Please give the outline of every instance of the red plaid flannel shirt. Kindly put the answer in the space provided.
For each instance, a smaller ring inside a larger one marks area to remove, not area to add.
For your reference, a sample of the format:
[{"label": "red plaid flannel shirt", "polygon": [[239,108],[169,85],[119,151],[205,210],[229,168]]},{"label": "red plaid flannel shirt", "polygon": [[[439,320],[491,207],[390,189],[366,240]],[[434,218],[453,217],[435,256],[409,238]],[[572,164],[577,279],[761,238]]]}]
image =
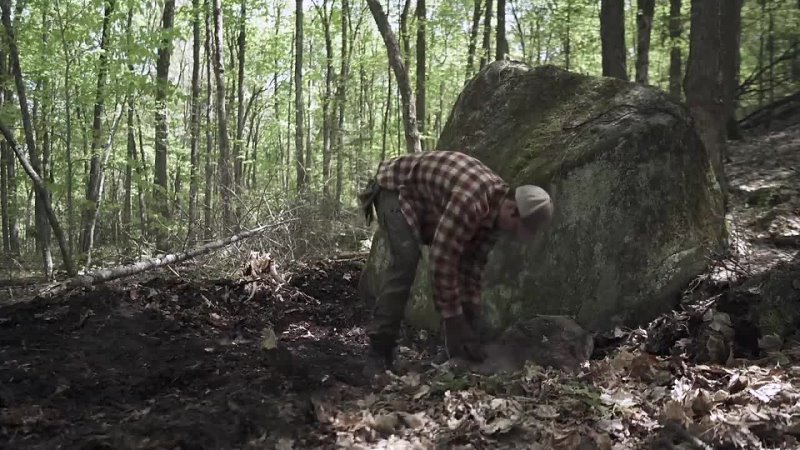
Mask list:
[{"label": "red plaid flannel shirt", "polygon": [[376,178],[378,185],[385,189],[398,191],[401,211],[421,242],[430,246],[430,264],[432,272],[434,304],[443,318],[461,315],[463,303],[479,304],[482,271],[495,240],[494,225],[501,201],[509,187],[498,175],[478,160],[460,152],[431,151],[414,154],[407,154],[380,164]]}]

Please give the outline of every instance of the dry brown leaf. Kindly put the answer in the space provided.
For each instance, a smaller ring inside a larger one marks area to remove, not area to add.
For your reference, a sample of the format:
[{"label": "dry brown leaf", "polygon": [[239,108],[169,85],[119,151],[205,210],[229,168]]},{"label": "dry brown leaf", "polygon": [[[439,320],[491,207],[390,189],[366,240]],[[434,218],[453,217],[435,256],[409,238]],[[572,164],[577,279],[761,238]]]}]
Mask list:
[{"label": "dry brown leaf", "polygon": [[534,409],[533,414],[537,417],[541,419],[551,419],[558,418],[559,414],[555,407],[548,405],[544,404],[542,405],[537,405]]},{"label": "dry brown leaf", "polygon": [[691,408],[694,413],[695,417],[701,417],[705,416],[710,413],[713,407],[713,403],[712,402],[703,390],[699,390],[698,395],[692,400]]},{"label": "dry brown leaf", "polygon": [[666,403],[664,407],[663,414],[664,419],[678,423],[684,426],[688,425],[691,422],[682,404],[676,401],[671,400]]},{"label": "dry brown leaf", "polygon": [[371,427],[380,433],[386,435],[391,434],[398,427],[399,423],[399,419],[398,414],[394,413],[388,413],[386,414],[381,414],[374,417],[372,422]]}]

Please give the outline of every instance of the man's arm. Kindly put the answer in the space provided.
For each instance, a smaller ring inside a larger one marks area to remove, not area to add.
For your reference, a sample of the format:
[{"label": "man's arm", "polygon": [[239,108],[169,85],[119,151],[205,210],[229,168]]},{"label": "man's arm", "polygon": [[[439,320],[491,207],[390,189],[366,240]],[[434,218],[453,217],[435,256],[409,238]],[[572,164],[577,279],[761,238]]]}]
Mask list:
[{"label": "man's arm", "polygon": [[437,310],[444,319],[462,315],[461,299],[459,297],[460,284],[463,280],[459,267],[469,242],[478,230],[479,225],[479,219],[473,203],[463,195],[454,193],[443,213],[437,226],[430,248],[430,256],[434,302]]},{"label": "man's arm", "polygon": [[481,301],[481,288],[482,274],[488,260],[488,256],[496,240],[493,236],[487,236],[478,247],[465,253],[460,265],[461,283],[461,303],[479,306]]}]

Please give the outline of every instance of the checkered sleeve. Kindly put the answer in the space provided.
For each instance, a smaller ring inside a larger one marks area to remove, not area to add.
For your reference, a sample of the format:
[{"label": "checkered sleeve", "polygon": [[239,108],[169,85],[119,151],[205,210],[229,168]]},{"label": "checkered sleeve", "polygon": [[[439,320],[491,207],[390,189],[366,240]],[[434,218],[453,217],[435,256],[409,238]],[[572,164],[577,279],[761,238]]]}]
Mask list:
[{"label": "checkered sleeve", "polygon": [[460,265],[468,244],[477,231],[479,224],[479,219],[477,211],[467,195],[454,193],[451,197],[441,217],[430,246],[430,259],[431,265],[434,303],[442,318],[449,318],[462,314],[461,302],[459,296],[459,284],[464,282],[460,270]]},{"label": "checkered sleeve", "polygon": [[468,304],[479,305],[481,301],[481,283],[483,270],[487,262],[489,253],[491,250],[495,241],[493,238],[487,236],[476,250],[468,254],[461,260],[460,271],[462,277],[461,288],[461,304]]}]

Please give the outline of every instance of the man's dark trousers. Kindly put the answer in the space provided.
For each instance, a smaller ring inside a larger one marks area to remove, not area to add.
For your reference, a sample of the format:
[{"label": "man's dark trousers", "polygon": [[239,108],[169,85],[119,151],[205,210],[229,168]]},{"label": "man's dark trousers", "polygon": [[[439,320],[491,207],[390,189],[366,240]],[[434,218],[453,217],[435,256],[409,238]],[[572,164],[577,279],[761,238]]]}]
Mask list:
[{"label": "man's dark trousers", "polygon": [[396,343],[420,257],[420,247],[412,229],[408,224],[401,210],[397,191],[380,189],[374,203],[379,225],[386,234],[389,250],[389,264],[385,271],[376,275],[377,286],[369,286],[365,277],[361,276],[359,288],[365,301],[374,299],[373,317],[366,329],[374,351],[385,353],[388,359]]}]

